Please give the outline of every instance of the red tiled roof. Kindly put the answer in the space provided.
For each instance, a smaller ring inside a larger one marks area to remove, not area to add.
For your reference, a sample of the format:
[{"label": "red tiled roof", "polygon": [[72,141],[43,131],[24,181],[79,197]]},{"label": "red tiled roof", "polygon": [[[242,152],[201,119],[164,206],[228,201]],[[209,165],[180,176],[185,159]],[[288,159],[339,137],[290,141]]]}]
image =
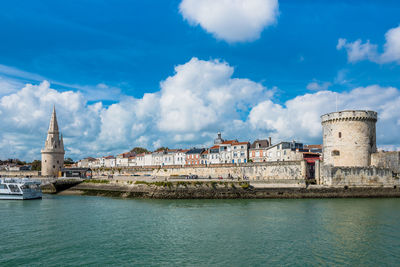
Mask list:
[{"label": "red tiled roof", "polygon": [[223,144],[232,144],[238,142],[238,140],[227,140],[223,142],[221,143]]},{"label": "red tiled roof", "polygon": [[217,145],[213,146],[209,149],[216,149],[220,147]]},{"label": "red tiled roof", "polygon": [[232,144],[233,145],[239,145],[246,144],[247,146],[248,142],[237,142]]}]

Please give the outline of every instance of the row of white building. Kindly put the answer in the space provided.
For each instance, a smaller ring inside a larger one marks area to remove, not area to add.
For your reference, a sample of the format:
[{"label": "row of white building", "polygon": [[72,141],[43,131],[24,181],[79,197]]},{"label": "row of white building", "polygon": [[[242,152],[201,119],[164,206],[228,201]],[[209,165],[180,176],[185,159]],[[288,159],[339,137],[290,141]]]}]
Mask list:
[{"label": "row of white building", "polygon": [[222,164],[231,163],[236,164],[252,162],[282,161],[299,160],[309,157],[318,158],[321,148],[319,145],[311,146],[303,146],[303,144],[294,141],[290,142],[282,142],[272,145],[271,138],[263,140],[257,140],[250,144],[250,142],[240,142],[237,140],[223,140],[220,132],[214,141],[214,145],[209,148],[175,149],[168,149],[160,151],[138,154],[130,152],[123,153],[116,156],[108,156],[97,158],[86,158],[81,160],[77,163],[77,167],[94,168],[142,167],[149,166],[165,166],[178,165],[180,166]]}]

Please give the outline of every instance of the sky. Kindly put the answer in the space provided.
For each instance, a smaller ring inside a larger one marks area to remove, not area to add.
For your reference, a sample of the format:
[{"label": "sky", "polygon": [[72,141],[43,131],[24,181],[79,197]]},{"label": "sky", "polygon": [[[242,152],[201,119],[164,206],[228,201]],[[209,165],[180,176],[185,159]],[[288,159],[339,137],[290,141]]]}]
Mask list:
[{"label": "sky", "polygon": [[66,156],[75,159],[91,156],[117,155],[138,145],[153,150],[161,146],[173,148],[206,147],[212,144],[217,132],[221,131],[224,138],[250,141],[271,136],[273,142],[297,140],[306,144],[322,143],[320,117],[324,113],[347,109],[365,109],[378,111],[377,136],[378,147],[391,150],[399,150],[400,108],[400,3],[396,1],[380,1],[216,0],[76,1],[22,1],[3,2],[0,14],[0,159],[15,158],[26,160],[40,159],[40,151],[44,143],[53,105],[56,106],[59,125],[64,137]]}]

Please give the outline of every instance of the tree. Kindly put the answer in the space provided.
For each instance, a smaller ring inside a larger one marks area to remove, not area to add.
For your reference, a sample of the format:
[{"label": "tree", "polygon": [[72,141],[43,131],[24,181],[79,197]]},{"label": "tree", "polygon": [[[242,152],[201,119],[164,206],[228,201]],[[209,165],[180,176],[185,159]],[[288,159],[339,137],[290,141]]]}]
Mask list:
[{"label": "tree", "polygon": [[18,165],[26,165],[26,162],[25,161],[21,161],[18,159],[16,159],[17,166]]},{"label": "tree", "polygon": [[137,147],[133,148],[130,152],[132,152],[136,154],[140,154],[150,152],[146,149],[141,147]]},{"label": "tree", "polygon": [[64,164],[74,164],[75,162],[70,158],[65,158],[64,160]]},{"label": "tree", "polygon": [[156,152],[158,152],[168,150],[168,147],[161,147],[157,149]]},{"label": "tree", "polygon": [[37,171],[41,171],[41,160],[35,160],[31,163],[32,169],[32,170]]}]

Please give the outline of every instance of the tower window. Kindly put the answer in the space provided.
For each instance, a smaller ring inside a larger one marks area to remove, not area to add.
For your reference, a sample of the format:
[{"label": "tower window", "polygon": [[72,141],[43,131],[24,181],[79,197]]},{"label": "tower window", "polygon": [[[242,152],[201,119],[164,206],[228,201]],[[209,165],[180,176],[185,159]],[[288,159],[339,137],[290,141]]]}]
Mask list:
[{"label": "tower window", "polygon": [[333,150],[331,154],[333,156],[340,156],[340,151],[336,150]]},{"label": "tower window", "polygon": [[53,165],[53,170],[55,167],[55,165]]},{"label": "tower window", "polygon": [[340,139],[342,137],[342,133],[340,131],[338,135],[339,137]]}]

